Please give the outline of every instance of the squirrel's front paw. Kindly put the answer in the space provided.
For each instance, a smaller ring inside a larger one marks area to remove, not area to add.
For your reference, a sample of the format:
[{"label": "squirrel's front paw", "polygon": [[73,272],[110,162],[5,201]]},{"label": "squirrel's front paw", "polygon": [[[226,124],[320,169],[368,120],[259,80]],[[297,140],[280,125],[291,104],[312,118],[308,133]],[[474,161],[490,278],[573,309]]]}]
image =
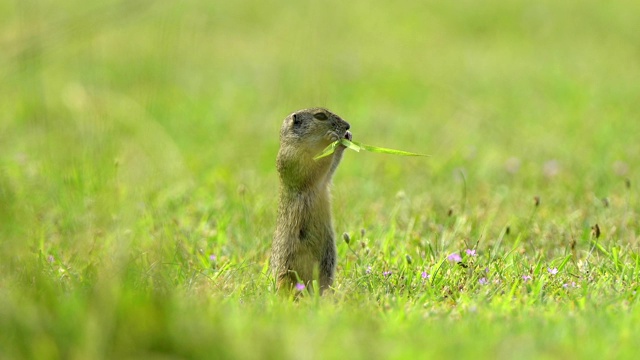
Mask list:
[{"label": "squirrel's front paw", "polygon": [[339,140],[339,138],[337,134],[333,131],[329,130],[325,135],[324,138],[329,141],[332,142]]}]

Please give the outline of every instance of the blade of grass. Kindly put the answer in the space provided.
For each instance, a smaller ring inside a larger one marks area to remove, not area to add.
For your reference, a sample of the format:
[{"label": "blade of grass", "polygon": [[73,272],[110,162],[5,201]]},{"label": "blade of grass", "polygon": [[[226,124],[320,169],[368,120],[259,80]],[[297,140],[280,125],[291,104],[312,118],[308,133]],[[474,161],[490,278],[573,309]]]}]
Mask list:
[{"label": "blade of grass", "polygon": [[361,149],[371,152],[405,156],[431,156],[429,155],[421,154],[398,150],[373,146],[351,141],[347,139],[340,139],[330,144],[320,153],[314,157],[314,161],[330,155],[335,151],[336,147],[340,144],[348,148],[357,152],[360,152]]},{"label": "blade of grass", "polygon": [[331,155],[335,150],[339,142],[339,140],[330,144],[320,153],[313,158],[314,160],[318,160],[324,157]]},{"label": "blade of grass", "polygon": [[[357,142],[350,142],[367,151],[377,153],[391,154],[395,155],[406,156],[429,156],[429,155],[414,153],[405,151],[386,148],[378,147],[373,146],[364,144]],[[349,142],[348,140],[342,138],[342,143]]]}]

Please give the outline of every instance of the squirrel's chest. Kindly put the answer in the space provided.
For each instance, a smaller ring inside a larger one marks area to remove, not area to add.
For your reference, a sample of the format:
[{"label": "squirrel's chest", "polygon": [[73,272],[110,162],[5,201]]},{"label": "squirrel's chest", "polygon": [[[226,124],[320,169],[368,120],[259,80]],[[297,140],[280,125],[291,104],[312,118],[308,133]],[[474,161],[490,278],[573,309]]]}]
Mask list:
[{"label": "squirrel's chest", "polygon": [[330,203],[328,194],[320,194],[316,193],[308,194],[303,194],[298,195],[289,201],[289,206],[282,206],[280,209],[279,223],[280,230],[285,230],[286,236],[303,246],[327,242],[333,240],[333,235]]}]

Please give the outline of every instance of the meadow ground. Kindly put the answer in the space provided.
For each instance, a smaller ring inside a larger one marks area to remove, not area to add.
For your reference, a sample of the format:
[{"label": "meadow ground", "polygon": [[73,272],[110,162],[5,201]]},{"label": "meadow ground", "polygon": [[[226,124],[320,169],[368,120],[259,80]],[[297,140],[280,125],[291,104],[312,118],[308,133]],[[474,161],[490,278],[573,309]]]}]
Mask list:
[{"label": "meadow ground", "polygon": [[[640,336],[640,310],[637,291],[640,272],[640,172],[640,3],[636,1],[394,1],[374,3],[362,0],[317,2],[188,0],[176,3],[144,1],[15,1],[0,4],[0,359],[227,358],[564,358],[634,358]],[[274,165],[280,122],[289,112],[309,106],[326,106],[351,122],[354,139],[368,144],[431,154],[427,159],[347,152],[335,179],[333,190],[336,233],[349,233],[350,244],[340,240],[335,294],[321,298],[308,296],[296,303],[276,296],[266,270],[276,213],[277,179]]]}]

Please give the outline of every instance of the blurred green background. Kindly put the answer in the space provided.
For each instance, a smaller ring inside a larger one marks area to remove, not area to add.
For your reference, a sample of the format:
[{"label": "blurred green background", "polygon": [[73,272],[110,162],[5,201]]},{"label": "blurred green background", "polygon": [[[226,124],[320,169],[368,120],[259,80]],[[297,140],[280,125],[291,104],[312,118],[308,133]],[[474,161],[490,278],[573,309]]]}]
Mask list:
[{"label": "blurred green background", "polygon": [[573,185],[599,190],[616,161],[630,163],[638,157],[638,89],[639,85],[637,5],[633,2],[567,2],[466,2],[348,2],[218,2],[186,1],[176,4],[135,1],[102,1],[80,2],[16,1],[2,4],[2,91],[1,136],[4,196],[43,198],[65,196],[59,185],[84,187],[84,195],[100,195],[114,187],[117,171],[128,194],[175,185],[176,179],[228,176],[240,182],[251,182],[258,175],[273,175],[273,160],[277,147],[277,131],[282,118],[296,109],[317,105],[328,107],[351,122],[355,138],[366,143],[424,152],[435,155],[429,162],[355,156],[340,174],[358,181],[382,170],[401,181],[396,187],[421,189],[438,176],[447,176],[458,166],[476,174],[475,181],[492,183],[512,156],[533,175],[519,181],[538,183],[544,163],[556,159]]},{"label": "blurred green background", "polygon": [[[350,122],[355,140],[373,145],[431,154],[427,160],[348,152],[336,177],[333,191],[337,232],[367,229],[380,238],[402,237],[389,222],[389,208],[397,215],[399,228],[415,222],[416,237],[436,241],[448,211],[468,217],[468,231],[456,241],[470,242],[484,236],[489,248],[508,224],[534,238],[533,247],[553,258],[573,239],[588,239],[589,226],[597,222],[610,234],[609,242],[638,249],[637,165],[640,154],[640,2],[634,1],[360,1],[124,1],[30,0],[0,2],[0,295],[2,332],[23,329],[11,340],[26,347],[4,355],[29,354],[29,343],[48,314],[56,318],[71,312],[84,326],[77,330],[73,322],[43,331],[42,354],[49,356],[49,344],[64,357],[91,354],[67,352],[62,333],[78,331],[69,344],[91,347],[90,334],[106,322],[90,317],[92,305],[99,313],[126,297],[125,288],[144,299],[152,288],[163,293],[190,288],[212,253],[234,270],[219,271],[200,284],[203,293],[257,298],[263,290],[256,274],[264,269],[275,221],[277,178],[274,165],[280,124],[286,115],[301,108],[324,105]],[[534,195],[542,198],[541,222],[527,228]],[[401,263],[405,252],[418,251],[408,244],[387,261]],[[95,305],[89,293],[109,292],[107,303]],[[77,307],[56,302],[64,295],[76,300]],[[615,208],[608,212],[600,205],[603,198]]]}]

